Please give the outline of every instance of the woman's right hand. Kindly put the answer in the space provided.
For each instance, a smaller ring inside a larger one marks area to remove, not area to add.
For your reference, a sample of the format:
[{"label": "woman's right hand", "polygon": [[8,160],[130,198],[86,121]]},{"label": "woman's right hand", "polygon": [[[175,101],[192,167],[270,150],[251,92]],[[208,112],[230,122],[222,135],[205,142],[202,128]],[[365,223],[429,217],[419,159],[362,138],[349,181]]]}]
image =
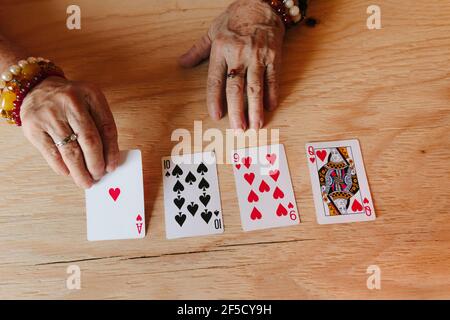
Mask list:
[{"label": "woman's right hand", "polygon": [[[39,150],[50,166],[57,173],[65,176],[70,175],[76,184],[82,188],[90,188],[94,182],[103,177],[106,172],[111,172],[118,166],[119,156],[117,129],[111,112],[105,97],[101,91],[92,84],[70,81],[60,77],[49,77],[36,86],[24,99],[21,110],[22,128],[27,139]],[[78,136],[77,140],[59,147],[54,144],[74,133]]]}]

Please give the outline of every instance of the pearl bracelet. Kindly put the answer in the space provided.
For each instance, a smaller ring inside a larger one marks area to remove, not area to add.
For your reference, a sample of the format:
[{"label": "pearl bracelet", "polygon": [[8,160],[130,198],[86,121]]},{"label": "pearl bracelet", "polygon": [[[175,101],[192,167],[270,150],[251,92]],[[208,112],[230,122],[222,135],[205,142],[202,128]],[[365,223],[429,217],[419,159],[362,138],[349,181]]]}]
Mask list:
[{"label": "pearl bracelet", "polygon": [[0,113],[2,117],[6,119],[8,123],[21,126],[20,109],[23,101],[28,93],[38,84],[48,77],[53,76],[65,77],[62,70],[49,60],[42,58],[29,57],[25,60],[21,60],[15,65],[10,66],[7,71],[3,72],[0,77]]},{"label": "pearl bracelet", "polygon": [[262,0],[267,3],[268,3],[275,12],[275,13],[279,15],[286,27],[289,27],[293,25],[298,23],[303,20],[306,14],[307,0],[299,0],[298,5],[292,0]]}]

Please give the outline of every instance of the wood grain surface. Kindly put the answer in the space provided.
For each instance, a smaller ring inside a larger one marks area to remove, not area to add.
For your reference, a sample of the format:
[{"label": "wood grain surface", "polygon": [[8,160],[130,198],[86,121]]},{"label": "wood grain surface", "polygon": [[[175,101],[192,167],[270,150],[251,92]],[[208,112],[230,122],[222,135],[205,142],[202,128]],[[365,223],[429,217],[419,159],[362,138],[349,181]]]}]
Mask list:
[{"label": "wood grain surface", "polygon": [[[148,234],[144,240],[87,242],[84,194],[70,180],[54,175],[37,152],[23,137],[19,128],[0,125],[0,298],[116,299],[121,298],[158,299],[198,298],[227,299],[266,298],[270,299],[401,298],[450,298],[450,105],[449,59],[450,55],[450,1],[376,1],[382,11],[382,30],[368,30],[366,9],[373,2],[360,0],[313,0],[309,13],[321,22],[314,28],[300,27],[289,31],[285,40],[280,108],[267,115],[267,129],[280,129],[280,140],[285,146],[302,223],[294,227],[244,233],[241,226],[231,165],[218,165],[225,229],[224,235],[174,240],[165,240],[162,182],[160,158],[172,152],[171,132],[178,128],[193,129],[194,120],[203,121],[203,128],[228,129],[228,118],[215,122],[208,118],[205,103],[205,87],[208,62],[194,69],[180,69],[176,58],[207,30],[208,24],[231,2],[223,0],[129,0],[77,0],[82,16],[82,29],[71,31],[66,28],[66,9],[72,0],[3,0],[0,9],[0,30],[33,54],[51,58],[64,68],[69,77],[98,83],[106,94],[118,124],[121,149],[140,148],[143,156]],[[378,218],[375,222],[320,226],[316,223],[312,194],[304,148],[305,142],[359,138]],[[81,290],[67,290],[66,270],[71,264],[81,267]],[[381,268],[381,290],[368,290],[366,268],[375,264]]]}]

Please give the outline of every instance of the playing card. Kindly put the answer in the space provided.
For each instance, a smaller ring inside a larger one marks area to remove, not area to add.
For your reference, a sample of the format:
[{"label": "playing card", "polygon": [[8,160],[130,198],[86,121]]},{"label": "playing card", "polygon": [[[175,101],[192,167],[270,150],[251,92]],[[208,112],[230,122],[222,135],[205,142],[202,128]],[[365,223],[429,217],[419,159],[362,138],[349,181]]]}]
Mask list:
[{"label": "playing card", "polygon": [[286,226],[298,224],[300,221],[294,195],[284,148],[281,144],[274,145],[235,150],[232,155],[232,159],[242,224],[244,231]]},{"label": "playing card", "polygon": [[364,166],[360,146],[358,140],[345,140],[339,141],[311,143],[306,144],[306,149],[309,166],[317,218],[318,224],[342,223],[375,220],[375,213]]},{"label": "playing card", "polygon": [[87,237],[89,241],[143,238],[145,235],[145,222],[143,180],[141,154],[140,150],[132,150],[128,151],[121,151],[119,166],[114,172],[106,174],[102,179],[85,192],[86,197]]},{"label": "playing card", "polygon": [[216,162],[216,158],[214,152],[205,152],[180,156],[166,157],[162,159],[163,174],[166,235],[168,239],[206,235],[222,233],[224,229],[220,199]]}]

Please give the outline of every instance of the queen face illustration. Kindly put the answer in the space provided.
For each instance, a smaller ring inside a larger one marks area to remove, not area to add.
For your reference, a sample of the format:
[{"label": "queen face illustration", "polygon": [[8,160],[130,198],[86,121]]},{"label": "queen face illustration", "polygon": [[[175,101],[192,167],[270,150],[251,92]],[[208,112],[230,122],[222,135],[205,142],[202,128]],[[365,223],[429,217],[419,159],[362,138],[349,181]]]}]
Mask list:
[{"label": "queen face illustration", "polygon": [[341,155],[337,150],[338,149],[333,148],[330,153],[330,156],[329,161],[337,163],[340,162],[344,161],[343,157]]},{"label": "queen face illustration", "polygon": [[342,214],[347,214],[347,208],[348,200],[346,199],[341,199],[339,198],[334,200],[334,204],[335,204],[341,215]]}]

